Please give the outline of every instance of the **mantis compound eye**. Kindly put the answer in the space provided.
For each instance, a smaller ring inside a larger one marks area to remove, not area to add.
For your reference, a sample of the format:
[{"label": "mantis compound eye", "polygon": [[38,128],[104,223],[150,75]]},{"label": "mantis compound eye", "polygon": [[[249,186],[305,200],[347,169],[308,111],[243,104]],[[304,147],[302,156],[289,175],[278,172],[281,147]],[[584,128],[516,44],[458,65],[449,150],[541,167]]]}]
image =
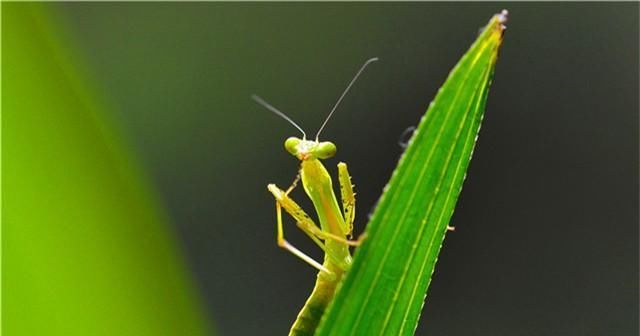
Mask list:
[{"label": "mantis compound eye", "polygon": [[297,148],[301,141],[301,139],[294,137],[290,137],[285,141],[284,145],[285,149],[291,154],[295,156],[297,156],[298,152],[298,148]]},{"label": "mantis compound eye", "polygon": [[320,159],[326,159],[335,156],[337,149],[335,145],[331,142],[323,142],[319,143],[315,152],[316,156]]}]

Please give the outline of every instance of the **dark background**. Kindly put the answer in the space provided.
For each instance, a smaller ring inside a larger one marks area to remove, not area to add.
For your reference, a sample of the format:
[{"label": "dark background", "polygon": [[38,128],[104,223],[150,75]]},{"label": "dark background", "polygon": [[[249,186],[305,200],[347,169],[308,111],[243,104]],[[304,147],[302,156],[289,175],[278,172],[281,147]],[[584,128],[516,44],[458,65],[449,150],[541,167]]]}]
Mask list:
[{"label": "dark background", "polygon": [[[322,135],[338,144],[338,157],[328,162],[332,172],[339,159],[349,163],[358,194],[357,232],[363,230],[368,213],[389,177],[402,150],[396,142],[405,128],[415,125],[446,76],[493,14],[506,7],[511,14],[476,151],[452,222],[457,231],[447,236],[426,302],[417,335],[638,335],[638,3],[493,3],[456,4],[434,3],[376,4],[333,3],[62,3],[54,5],[82,52],[104,96],[108,98],[130,144],[154,182],[171,217],[200,290],[209,307],[211,318],[222,335],[281,335],[286,332],[313,285],[315,270],[276,247],[274,205],[265,184],[287,185],[295,175],[297,162],[283,150],[282,141],[297,131],[248,99],[257,92],[313,133],[361,63],[372,55],[382,58],[362,75]],[[296,245],[320,258],[321,254],[290,224],[287,234]],[[296,199],[305,197],[298,189]]]}]

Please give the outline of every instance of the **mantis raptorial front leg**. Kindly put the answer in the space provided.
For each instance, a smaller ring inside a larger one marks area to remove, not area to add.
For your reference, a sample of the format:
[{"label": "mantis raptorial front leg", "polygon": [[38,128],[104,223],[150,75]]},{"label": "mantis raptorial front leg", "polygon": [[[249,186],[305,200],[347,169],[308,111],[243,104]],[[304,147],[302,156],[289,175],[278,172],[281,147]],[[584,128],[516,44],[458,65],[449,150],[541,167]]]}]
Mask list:
[{"label": "mantis raptorial front leg", "polygon": [[324,240],[331,239],[345,244],[351,246],[360,246],[360,240],[354,241],[355,240],[350,240],[335,234],[321,230],[313,221],[307,213],[294,201],[288,196],[289,190],[285,192],[272,184],[267,187],[272,193],[276,199],[276,202],[280,204],[282,208],[294,218],[298,227],[306,233],[322,248],[321,244],[318,243],[317,238]]},{"label": "mantis raptorial front leg", "polygon": [[[331,274],[331,272],[319,263],[292,245],[284,238],[284,234],[282,218],[281,204],[276,200],[277,226],[277,244],[281,247],[290,252],[301,259],[322,272],[329,274]],[[324,245],[315,236],[309,235],[312,239],[317,244],[324,249]]]},{"label": "mantis raptorial front leg", "polygon": [[296,176],[294,180],[286,191],[285,194],[286,195],[288,195],[291,191],[297,187],[298,182],[299,182],[301,177],[299,173],[299,171],[297,175],[296,173]]},{"label": "mantis raptorial front leg", "polygon": [[346,163],[340,162],[338,165],[339,181],[341,193],[342,202],[343,206],[343,214],[345,222],[347,225],[347,230],[346,235],[352,238],[353,227],[355,216],[355,194],[353,190],[353,186],[351,182],[351,177],[348,171]]},{"label": "mantis raptorial front leg", "polygon": [[273,194],[276,200],[277,222],[277,233],[278,231],[277,241],[279,246],[284,248],[319,270],[329,272],[317,262],[302,252],[286,241],[284,237],[282,215],[281,217],[282,208],[296,220],[296,225],[320,247],[340,268],[346,269],[349,267],[339,258],[332,255],[331,251],[327,250],[324,244],[320,239],[324,240],[331,239],[351,246],[355,246],[359,245],[360,241],[353,241],[321,230],[301,207],[287,195],[287,193],[273,184],[268,185],[269,191]]}]

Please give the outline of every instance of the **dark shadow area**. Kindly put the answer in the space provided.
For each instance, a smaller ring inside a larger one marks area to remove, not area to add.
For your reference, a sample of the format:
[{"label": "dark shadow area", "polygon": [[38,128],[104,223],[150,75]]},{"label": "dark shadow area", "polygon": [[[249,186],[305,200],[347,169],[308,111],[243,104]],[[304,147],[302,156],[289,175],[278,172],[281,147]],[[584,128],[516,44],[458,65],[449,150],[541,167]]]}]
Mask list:
[{"label": "dark shadow area", "polygon": [[[478,4],[412,3],[395,4],[315,3],[68,3],[55,5],[81,50],[145,169],[149,172],[174,223],[195,278],[221,335],[284,335],[313,286],[315,270],[276,247],[274,203],[266,188],[267,182],[287,186],[295,176],[297,164],[281,144],[297,131],[250,100],[254,92],[290,115],[313,134],[357,68],[369,57],[380,57],[352,89],[323,134],[338,145],[338,156],[326,164],[335,175],[337,161],[348,161],[358,195],[356,231],[361,233],[373,206],[402,152],[397,140],[407,127],[416,124],[449,72],[491,16],[506,7],[511,14],[478,142],[452,224],[457,230],[446,238],[416,335],[638,335],[638,75],[638,3],[520,3]],[[322,254],[289,220],[288,235],[295,244],[319,258]],[[293,194],[310,213],[312,208],[300,189]]]}]

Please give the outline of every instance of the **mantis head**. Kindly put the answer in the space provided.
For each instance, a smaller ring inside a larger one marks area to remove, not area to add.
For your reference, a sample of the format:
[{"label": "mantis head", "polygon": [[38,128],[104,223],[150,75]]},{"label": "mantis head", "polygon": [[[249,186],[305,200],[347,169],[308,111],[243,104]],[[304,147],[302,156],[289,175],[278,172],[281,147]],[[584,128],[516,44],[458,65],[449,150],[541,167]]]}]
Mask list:
[{"label": "mantis head", "polygon": [[318,139],[322,131],[340,103],[356,80],[367,66],[369,64],[379,59],[375,57],[366,61],[361,67],[341,95],[331,110],[316,134],[315,141],[306,140],[306,132],[288,116],[256,95],[252,95],[252,99],[269,110],[287,121],[302,133],[303,138],[290,137],[285,141],[284,146],[288,152],[302,161],[307,160],[332,158],[337,152],[336,145],[331,142],[320,142]]},{"label": "mantis head", "polygon": [[289,137],[284,144],[285,149],[291,154],[302,161],[316,159],[327,159],[335,156],[337,149],[335,145],[331,142],[326,141],[322,142],[316,141],[311,141],[294,137]]}]

